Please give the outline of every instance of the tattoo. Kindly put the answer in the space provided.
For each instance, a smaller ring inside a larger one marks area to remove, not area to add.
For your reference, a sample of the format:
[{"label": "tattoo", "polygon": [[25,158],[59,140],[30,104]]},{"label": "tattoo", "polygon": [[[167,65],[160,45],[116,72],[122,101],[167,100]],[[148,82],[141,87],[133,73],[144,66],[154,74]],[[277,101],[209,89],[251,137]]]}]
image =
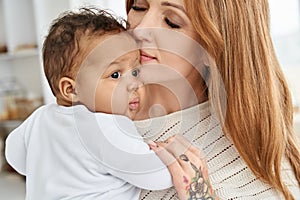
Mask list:
[{"label": "tattoo", "polygon": [[180,159],[186,162],[190,161],[189,160],[188,158],[185,154],[181,154],[179,157]]},{"label": "tattoo", "polygon": [[216,197],[212,196],[211,186],[209,182],[210,181],[205,180],[203,176],[203,174],[201,170],[201,167],[199,167],[199,169],[192,163],[190,163],[196,174],[194,178],[193,177],[190,184],[188,188],[187,186],[187,191],[189,195],[189,196],[188,200],[215,200],[215,198]]},{"label": "tattoo", "polygon": [[185,189],[186,189],[188,196],[188,200],[215,200],[215,199],[212,188],[209,181],[204,179],[204,178],[200,165],[199,169],[193,164],[185,154],[182,154],[178,157],[182,160],[189,163],[195,172],[195,176],[196,177],[192,178],[190,185],[188,178],[185,176],[183,176],[183,181],[186,185],[187,184]]}]

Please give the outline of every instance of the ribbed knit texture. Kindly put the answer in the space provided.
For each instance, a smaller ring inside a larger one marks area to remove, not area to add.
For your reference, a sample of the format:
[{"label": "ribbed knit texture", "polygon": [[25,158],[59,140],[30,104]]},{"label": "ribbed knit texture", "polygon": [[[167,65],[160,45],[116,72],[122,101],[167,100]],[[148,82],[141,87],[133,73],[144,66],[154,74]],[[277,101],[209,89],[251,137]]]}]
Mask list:
[{"label": "ribbed knit texture", "polygon": [[[229,199],[227,200],[240,199],[258,200],[265,199],[284,199],[281,195],[268,185],[256,178],[247,166],[230,140],[222,133],[221,126],[215,116],[211,114],[209,103],[207,102],[202,104],[177,112],[164,116],[141,121],[136,121],[135,123],[139,131],[146,141],[150,139],[154,141],[162,141],[175,134],[182,134],[191,141],[202,149],[206,156],[210,179],[213,187],[220,199]],[[173,200],[178,199],[175,188],[171,188],[163,191],[147,191],[143,190],[140,197],[141,200]],[[286,180],[290,177],[288,184],[293,185],[292,189],[298,194],[300,194],[298,185],[288,164],[284,163],[285,172],[284,176]]]}]

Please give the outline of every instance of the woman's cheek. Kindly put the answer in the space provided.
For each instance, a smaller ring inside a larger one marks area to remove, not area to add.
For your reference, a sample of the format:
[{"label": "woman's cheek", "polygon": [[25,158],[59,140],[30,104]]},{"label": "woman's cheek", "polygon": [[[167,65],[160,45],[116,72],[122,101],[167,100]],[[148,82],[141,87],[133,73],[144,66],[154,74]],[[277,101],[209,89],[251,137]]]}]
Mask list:
[{"label": "woman's cheek", "polygon": [[140,19],[141,18],[136,15],[132,13],[135,11],[130,11],[128,14],[127,20],[129,24],[129,29],[133,29],[136,28],[136,27],[139,23]]}]

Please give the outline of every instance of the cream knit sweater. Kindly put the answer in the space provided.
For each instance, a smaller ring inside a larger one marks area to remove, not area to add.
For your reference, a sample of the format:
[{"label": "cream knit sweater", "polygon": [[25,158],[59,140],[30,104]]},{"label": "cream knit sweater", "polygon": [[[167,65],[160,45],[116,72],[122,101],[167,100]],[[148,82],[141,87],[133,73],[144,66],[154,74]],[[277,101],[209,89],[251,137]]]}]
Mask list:
[{"label": "cream knit sweater", "polygon": [[[135,123],[139,131],[146,141],[150,139],[154,141],[162,141],[175,134],[181,133],[187,138],[202,149],[206,156],[209,173],[212,185],[220,199],[237,199],[242,200],[247,199],[251,200],[272,199],[284,199],[282,195],[277,192],[272,188],[255,177],[251,171],[247,166],[230,140],[223,135],[220,125],[216,119],[211,113],[209,103],[205,103],[177,112],[164,116],[141,121],[136,121]],[[175,188],[171,188],[163,191],[141,191],[140,200],[173,200],[178,199]],[[300,199],[300,189],[292,171],[286,161],[283,166],[283,175],[286,183],[293,192],[296,199]]]}]

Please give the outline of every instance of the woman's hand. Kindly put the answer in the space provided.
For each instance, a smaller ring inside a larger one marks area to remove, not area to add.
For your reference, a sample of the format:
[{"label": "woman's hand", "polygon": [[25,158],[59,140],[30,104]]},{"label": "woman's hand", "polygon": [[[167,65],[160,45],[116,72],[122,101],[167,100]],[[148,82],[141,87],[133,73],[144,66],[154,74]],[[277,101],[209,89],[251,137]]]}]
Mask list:
[{"label": "woman's hand", "polygon": [[200,200],[209,199],[211,200],[218,199],[215,195],[211,184],[209,179],[206,162],[205,158],[201,154],[200,150],[192,145],[190,142],[181,135],[176,135],[169,138],[164,142],[156,142],[158,143],[150,142],[149,145],[152,150],[153,150],[166,165],[171,173],[174,185],[177,191],[178,196],[180,200]]}]

